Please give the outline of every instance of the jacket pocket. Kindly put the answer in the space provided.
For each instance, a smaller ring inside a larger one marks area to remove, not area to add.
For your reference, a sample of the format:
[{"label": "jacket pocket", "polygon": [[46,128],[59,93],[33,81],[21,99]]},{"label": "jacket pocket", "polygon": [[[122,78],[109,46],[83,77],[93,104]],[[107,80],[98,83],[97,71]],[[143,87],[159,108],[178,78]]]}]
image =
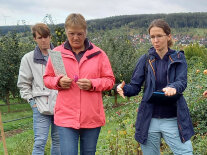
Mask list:
[{"label": "jacket pocket", "polygon": [[42,87],[34,87],[34,88],[32,92],[32,96],[35,97],[48,96],[50,95],[50,92],[48,91],[44,91],[40,88]]},{"label": "jacket pocket", "polygon": [[49,115],[53,115],[54,113],[54,107],[56,103],[57,91],[55,90],[50,90],[46,92],[33,92],[33,96],[37,105],[38,111],[42,114]]},{"label": "jacket pocket", "polygon": [[54,113],[54,109],[56,102],[58,91],[56,90],[51,90],[50,95],[48,98],[49,110],[52,114]]}]

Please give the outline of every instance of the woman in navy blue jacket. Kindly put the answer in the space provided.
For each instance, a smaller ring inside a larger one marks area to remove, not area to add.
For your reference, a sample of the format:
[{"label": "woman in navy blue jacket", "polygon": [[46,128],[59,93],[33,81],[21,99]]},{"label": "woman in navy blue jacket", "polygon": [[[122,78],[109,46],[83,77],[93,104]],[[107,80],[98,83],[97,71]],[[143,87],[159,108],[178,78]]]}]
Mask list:
[{"label": "woman in navy blue jacket", "polygon": [[[168,24],[162,19],[155,19],[150,25],[148,30],[153,47],[149,49],[148,54],[141,56],[137,64],[129,84],[122,83],[118,85],[117,90],[121,96],[129,96],[127,97],[138,95],[144,82],[145,84],[143,97],[139,107],[136,123],[135,138],[137,141],[141,143],[141,147],[144,155],[156,155],[160,154],[160,141],[162,137],[169,146],[174,154],[191,155],[193,154],[192,145],[190,139],[194,134],[194,131],[187,104],[182,94],[187,86],[187,65],[183,51],[178,52],[169,48],[172,44],[171,30]],[[156,100],[151,100],[152,92],[161,92],[161,97]]]}]

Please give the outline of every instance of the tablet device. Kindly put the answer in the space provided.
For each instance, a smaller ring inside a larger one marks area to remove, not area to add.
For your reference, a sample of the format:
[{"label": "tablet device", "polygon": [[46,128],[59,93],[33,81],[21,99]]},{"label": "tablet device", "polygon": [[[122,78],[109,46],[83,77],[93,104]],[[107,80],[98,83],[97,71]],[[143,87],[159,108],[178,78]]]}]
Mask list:
[{"label": "tablet device", "polygon": [[176,103],[176,102],[182,94],[183,93],[176,93],[175,95],[171,96],[165,96],[165,93],[161,91],[154,91],[152,95],[148,101],[150,103],[152,103],[157,104],[155,103],[161,104]]}]

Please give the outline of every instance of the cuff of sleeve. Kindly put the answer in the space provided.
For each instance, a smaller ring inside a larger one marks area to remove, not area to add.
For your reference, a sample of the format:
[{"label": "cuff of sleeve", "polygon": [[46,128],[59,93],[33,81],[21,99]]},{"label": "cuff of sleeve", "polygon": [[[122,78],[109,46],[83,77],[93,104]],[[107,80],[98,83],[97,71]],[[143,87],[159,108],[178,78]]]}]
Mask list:
[{"label": "cuff of sleeve", "polygon": [[127,89],[126,84],[123,88],[124,96],[127,96],[127,91],[128,93]]},{"label": "cuff of sleeve", "polygon": [[92,81],[90,78],[91,84],[92,85],[90,90],[88,91],[96,91],[96,87],[94,85],[93,79]]},{"label": "cuff of sleeve", "polygon": [[168,87],[175,88],[176,90],[177,93],[178,91],[178,89],[173,85],[168,85]]},{"label": "cuff of sleeve", "polygon": [[114,89],[115,93],[119,93],[117,91],[117,88],[119,84],[115,84],[112,89]]},{"label": "cuff of sleeve", "polygon": [[57,78],[56,85],[57,90],[58,89],[63,89],[58,85],[59,81],[63,76],[60,76]]},{"label": "cuff of sleeve", "polygon": [[97,88],[92,85],[91,89],[88,91],[95,91],[96,89]]},{"label": "cuff of sleeve", "polygon": [[31,107],[35,106],[33,105],[36,104],[34,100],[35,99],[31,99],[29,103]]},{"label": "cuff of sleeve", "polygon": [[27,97],[27,102],[29,103],[33,98],[31,95],[28,99]]}]

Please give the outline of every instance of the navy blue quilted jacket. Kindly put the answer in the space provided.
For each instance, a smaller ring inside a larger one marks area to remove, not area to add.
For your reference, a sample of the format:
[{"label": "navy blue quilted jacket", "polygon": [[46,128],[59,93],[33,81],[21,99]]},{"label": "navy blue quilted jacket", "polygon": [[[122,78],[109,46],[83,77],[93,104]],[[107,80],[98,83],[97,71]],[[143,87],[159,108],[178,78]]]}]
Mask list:
[{"label": "navy blue quilted jacket", "polygon": [[[145,144],[147,140],[149,128],[152,116],[153,110],[153,104],[149,104],[148,101],[152,94],[155,89],[155,57],[151,53],[156,50],[152,47],[149,51],[149,58],[147,65],[148,69],[147,70],[147,75],[145,76],[146,55],[140,57],[137,64],[135,69],[130,83],[125,85],[123,89],[124,91],[124,95],[129,97],[137,95],[141,90],[142,85],[145,80],[145,90],[139,108],[136,121],[135,128],[135,137],[136,141],[141,142],[139,143]],[[187,65],[183,51],[178,52],[173,50],[169,49],[171,54],[169,56],[167,74],[167,86],[175,88],[179,94],[183,92],[187,86]],[[183,96],[181,96],[177,101],[177,115],[178,127],[180,138],[183,143],[188,140],[194,135],[194,131],[187,104]]]}]

